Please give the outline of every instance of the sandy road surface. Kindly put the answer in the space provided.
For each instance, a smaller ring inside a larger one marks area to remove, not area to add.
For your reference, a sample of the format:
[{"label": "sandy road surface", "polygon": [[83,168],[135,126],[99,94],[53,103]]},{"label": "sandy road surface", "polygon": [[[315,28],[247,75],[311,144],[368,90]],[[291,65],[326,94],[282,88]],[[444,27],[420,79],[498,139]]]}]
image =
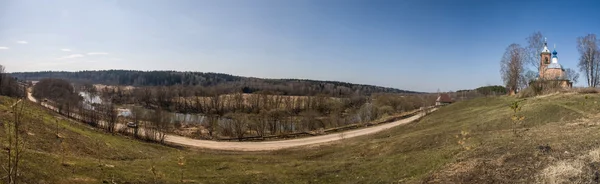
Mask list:
[{"label": "sandy road surface", "polygon": [[318,136],[286,140],[275,141],[253,142],[222,142],[192,139],[185,137],[168,135],[165,141],[176,144],[187,146],[221,150],[244,151],[265,151],[282,149],[294,147],[316,145],[338,140],[370,134],[385,130],[393,127],[411,122],[424,115],[419,114],[411,117],[390,123],[366,128],[337,133]]},{"label": "sandy road surface", "polygon": [[[420,113],[414,116],[393,122],[361,129],[352,130],[339,133],[328,134],[319,136],[301,138],[295,139],[274,141],[252,142],[225,142],[195,139],[174,135],[166,135],[165,142],[168,144],[199,148],[220,150],[239,151],[269,151],[295,147],[317,145],[338,140],[376,133],[390,128],[412,122],[425,115]],[[37,102],[37,100],[28,93],[28,98],[30,101]],[[56,111],[56,108],[46,104],[44,106]],[[118,123],[117,128],[123,127],[124,125]],[[144,133],[144,130],[140,130],[140,133]],[[100,122],[101,126],[104,122]],[[431,110],[435,111],[436,109]]]},{"label": "sandy road surface", "polygon": [[20,98],[19,100],[10,106],[12,108],[22,101]]}]

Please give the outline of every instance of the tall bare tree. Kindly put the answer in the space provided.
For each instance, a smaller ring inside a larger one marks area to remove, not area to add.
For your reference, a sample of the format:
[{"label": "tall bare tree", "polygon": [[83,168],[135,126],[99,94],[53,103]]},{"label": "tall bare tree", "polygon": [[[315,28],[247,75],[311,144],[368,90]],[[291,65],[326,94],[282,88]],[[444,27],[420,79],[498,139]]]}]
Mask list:
[{"label": "tall bare tree", "polygon": [[528,85],[531,82],[535,80],[538,76],[538,72],[535,72],[531,70],[527,70],[524,74],[522,80],[523,78],[523,80],[524,85]]},{"label": "tall bare tree", "polygon": [[25,102],[22,102],[23,99],[21,99],[12,106],[14,118],[15,121],[3,120],[7,122],[5,126],[6,130],[7,142],[8,144],[6,148],[8,159],[6,167],[2,163],[2,167],[6,172],[8,176],[0,176],[0,177],[7,179],[7,183],[11,184],[16,183],[19,175],[19,164],[21,160],[21,155],[24,149],[25,142],[19,135],[21,131],[20,126],[23,120],[23,113]]},{"label": "tall bare tree", "polygon": [[164,143],[166,136],[167,133],[171,130],[171,126],[170,117],[168,117],[168,114],[164,112],[164,110],[158,108],[154,110],[154,115],[153,119],[151,123],[155,131],[154,133],[155,133],[154,137],[155,141],[162,143]]},{"label": "tall bare tree", "polygon": [[5,81],[4,79],[6,78],[5,71],[5,67],[2,65],[0,65],[0,94],[4,94],[4,85],[3,85]]},{"label": "tall bare tree", "polygon": [[137,138],[140,137],[139,134],[139,127],[142,120],[143,119],[145,119],[144,114],[139,108],[131,108],[132,118],[133,116],[133,121],[135,124],[135,126],[133,128],[133,136]]},{"label": "tall bare tree", "polygon": [[527,42],[528,45],[526,49],[527,53],[527,62],[530,66],[534,68],[534,71],[539,71],[540,65],[541,56],[541,52],[544,46],[545,39],[540,31],[535,31],[537,32],[534,32],[526,38]]},{"label": "tall bare tree", "polygon": [[97,103],[99,102],[94,101],[96,97],[97,97],[99,92],[98,91],[94,85],[90,83],[86,83],[82,85],[82,91],[86,92],[87,94],[88,99],[87,99],[90,104]]},{"label": "tall bare tree", "polygon": [[232,133],[239,139],[237,140],[242,141],[244,137],[244,136],[247,132],[248,128],[248,124],[249,118],[248,120],[248,115],[243,113],[234,113],[236,114],[231,114],[230,116],[232,120],[232,127],[231,125]]},{"label": "tall bare tree", "polygon": [[113,103],[111,102],[107,102],[107,104],[103,105],[102,109],[102,113],[104,117],[106,131],[111,132],[109,133],[114,133],[117,123],[117,118],[118,114]]},{"label": "tall bare tree", "polygon": [[579,78],[579,73],[576,71],[572,69],[568,68],[566,69],[565,70],[565,78],[573,82],[573,83],[577,83]]},{"label": "tall bare tree", "polygon": [[514,43],[509,45],[506,50],[500,62],[501,66],[500,73],[501,71],[502,78],[505,84],[509,90],[516,90],[523,86],[524,64],[527,58],[526,50],[518,44]]},{"label": "tall bare tree", "polygon": [[577,38],[577,48],[580,54],[579,62],[578,64],[580,71],[584,74],[588,84],[588,86],[592,87],[596,87],[599,83],[600,75],[600,56],[599,41],[595,34],[589,34],[585,36]]}]

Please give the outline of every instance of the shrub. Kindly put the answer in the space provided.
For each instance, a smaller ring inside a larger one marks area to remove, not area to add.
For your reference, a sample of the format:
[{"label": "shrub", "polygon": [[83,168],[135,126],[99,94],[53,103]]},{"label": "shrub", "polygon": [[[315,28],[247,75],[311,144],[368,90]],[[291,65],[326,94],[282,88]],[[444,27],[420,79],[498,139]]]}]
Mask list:
[{"label": "shrub", "polygon": [[575,91],[580,94],[588,94],[599,93],[598,89],[591,87],[587,87],[589,88],[577,88]]},{"label": "shrub", "polygon": [[525,98],[537,96],[539,93],[536,89],[532,87],[527,87],[529,88],[526,88],[520,91],[517,95],[518,98]]},{"label": "shrub", "polygon": [[476,89],[475,90],[479,93],[486,96],[490,95],[505,94],[507,93],[507,89],[503,86],[500,86],[496,85],[494,86],[486,86],[480,87]]},{"label": "shrub", "polygon": [[560,92],[564,92],[564,90],[560,85],[560,83],[553,81],[535,81],[531,83],[530,83],[529,87],[526,88],[520,91],[517,95],[518,98],[524,98],[553,93]]}]

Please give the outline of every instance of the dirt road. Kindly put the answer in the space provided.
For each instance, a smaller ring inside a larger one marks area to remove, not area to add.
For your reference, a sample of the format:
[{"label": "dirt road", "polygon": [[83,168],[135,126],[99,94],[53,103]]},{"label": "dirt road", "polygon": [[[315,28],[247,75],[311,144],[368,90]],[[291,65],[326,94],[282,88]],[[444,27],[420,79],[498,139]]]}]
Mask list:
[{"label": "dirt road", "polygon": [[[414,116],[393,122],[361,129],[352,130],[343,132],[311,137],[300,138],[296,139],[275,141],[253,142],[225,142],[195,139],[174,135],[166,135],[165,142],[168,144],[199,148],[219,150],[238,151],[269,151],[302,146],[312,146],[354,137],[375,133],[397,126],[409,123],[423,116],[423,114],[419,114]],[[37,100],[28,93],[28,98],[30,101],[37,102]],[[46,104],[44,106],[53,110],[56,110],[56,108]],[[121,127],[125,125],[120,124],[116,127]],[[145,132],[144,130],[140,130],[140,132]],[[431,110],[435,111],[436,109]]]},{"label": "dirt road", "polygon": [[174,144],[187,146],[204,148],[221,150],[244,151],[263,151],[276,150],[294,147],[316,145],[348,138],[350,138],[374,133],[404,124],[409,123],[423,116],[424,115],[415,115],[415,116],[390,123],[366,128],[337,133],[318,136],[286,140],[275,141],[253,142],[222,142],[192,139],[186,137],[167,135],[166,141]]},{"label": "dirt road", "polygon": [[19,100],[10,106],[12,108],[22,101],[20,98]]}]

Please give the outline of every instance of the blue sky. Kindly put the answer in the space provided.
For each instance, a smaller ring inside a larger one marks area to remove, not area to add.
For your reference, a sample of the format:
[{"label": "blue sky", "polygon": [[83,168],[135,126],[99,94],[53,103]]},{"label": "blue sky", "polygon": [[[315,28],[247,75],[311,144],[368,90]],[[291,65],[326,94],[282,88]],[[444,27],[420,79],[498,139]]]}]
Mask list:
[{"label": "blue sky", "polygon": [[322,0],[214,0],[68,0],[64,1],[18,0],[0,0],[0,64],[5,65],[9,72],[51,70],[63,70],[67,71],[113,69],[201,71],[270,78],[301,78],[323,80],[334,80],[432,92],[475,88],[480,86],[502,84],[499,72],[499,61],[506,47],[512,43],[525,44],[525,38],[534,31],[540,31],[548,38],[549,46],[556,44],[560,63],[567,68],[575,68],[579,56],[576,49],[576,38],[591,33],[600,34],[600,4],[593,1],[454,1],[400,0],[386,1]]}]

